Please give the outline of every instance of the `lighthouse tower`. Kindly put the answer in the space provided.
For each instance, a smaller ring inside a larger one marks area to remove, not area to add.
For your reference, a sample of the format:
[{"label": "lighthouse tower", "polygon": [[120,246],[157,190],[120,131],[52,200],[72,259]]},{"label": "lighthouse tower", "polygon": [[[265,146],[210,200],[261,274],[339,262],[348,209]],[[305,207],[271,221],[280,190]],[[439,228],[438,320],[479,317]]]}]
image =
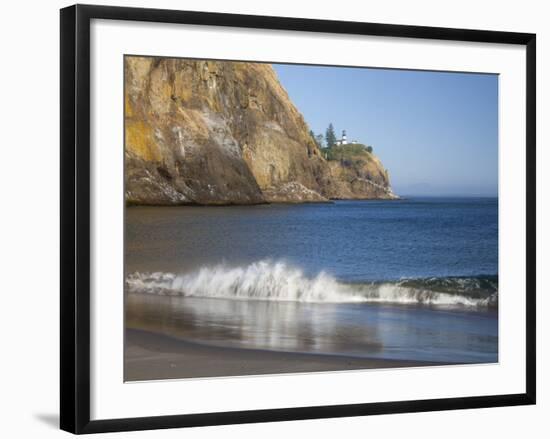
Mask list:
[{"label": "lighthouse tower", "polygon": [[346,131],[344,130],[343,129],[342,134],[341,142],[343,145],[347,144],[347,140]]}]

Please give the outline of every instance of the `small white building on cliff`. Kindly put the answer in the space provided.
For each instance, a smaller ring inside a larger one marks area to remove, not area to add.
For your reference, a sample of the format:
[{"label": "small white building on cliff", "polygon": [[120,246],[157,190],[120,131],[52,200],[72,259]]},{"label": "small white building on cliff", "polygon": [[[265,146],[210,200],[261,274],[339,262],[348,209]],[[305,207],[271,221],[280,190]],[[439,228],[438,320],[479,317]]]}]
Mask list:
[{"label": "small white building on cliff", "polygon": [[[336,139],[336,145],[344,145],[348,144],[346,132],[344,129],[342,132],[342,136],[340,139]],[[356,144],[357,142],[358,141],[354,140],[349,143],[353,144]]]}]

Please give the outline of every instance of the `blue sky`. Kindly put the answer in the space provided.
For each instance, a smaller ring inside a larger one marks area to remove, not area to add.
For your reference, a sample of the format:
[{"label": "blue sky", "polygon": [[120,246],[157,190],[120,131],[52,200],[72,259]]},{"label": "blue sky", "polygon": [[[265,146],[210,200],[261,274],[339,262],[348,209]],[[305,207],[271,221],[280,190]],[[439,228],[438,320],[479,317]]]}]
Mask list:
[{"label": "blue sky", "polygon": [[333,122],[338,138],[344,128],[349,138],[372,146],[390,173],[391,182],[395,192],[401,195],[447,195],[496,196],[498,192],[498,75],[479,74],[313,66],[273,64],[281,82],[313,131],[324,134],[328,123]]}]

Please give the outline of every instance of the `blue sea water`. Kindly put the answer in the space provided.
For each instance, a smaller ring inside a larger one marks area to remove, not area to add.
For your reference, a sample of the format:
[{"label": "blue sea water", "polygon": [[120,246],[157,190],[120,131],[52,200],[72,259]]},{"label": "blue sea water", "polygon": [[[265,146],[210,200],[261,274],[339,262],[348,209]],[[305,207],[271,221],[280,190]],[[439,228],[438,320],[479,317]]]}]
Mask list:
[{"label": "blue sea water", "polygon": [[[295,263],[311,274],[324,269],[342,280],[386,280],[410,277],[496,275],[498,270],[498,202],[496,198],[414,198],[400,201],[339,201],[329,204],[272,205],[223,207],[131,208],[128,215],[131,219],[126,230],[129,243],[127,261],[131,268],[135,266],[150,270],[179,269],[211,262],[250,263],[263,259],[286,260]],[[160,215],[165,227],[152,227]],[[142,251],[133,251],[134,242]]]},{"label": "blue sea water", "polygon": [[127,302],[128,317],[135,323],[137,314],[151,322],[162,322],[163,330],[200,342],[238,347],[401,359],[473,363],[498,361],[498,200],[494,198],[413,198],[396,201],[339,201],[327,204],[273,205],[217,207],[134,207],[126,209],[125,250],[126,290],[130,292]]}]

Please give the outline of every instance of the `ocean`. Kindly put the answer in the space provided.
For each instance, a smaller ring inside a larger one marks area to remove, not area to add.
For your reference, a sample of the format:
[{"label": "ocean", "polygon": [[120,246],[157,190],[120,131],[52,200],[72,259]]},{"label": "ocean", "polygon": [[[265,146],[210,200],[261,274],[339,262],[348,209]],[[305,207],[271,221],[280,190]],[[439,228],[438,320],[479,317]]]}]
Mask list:
[{"label": "ocean", "polygon": [[326,204],[272,205],[215,207],[127,207],[125,224],[126,326],[152,330],[194,342],[214,346],[372,358],[427,361],[442,363],[490,363],[498,361],[498,200],[494,198],[412,198],[395,201],[338,201]]}]

